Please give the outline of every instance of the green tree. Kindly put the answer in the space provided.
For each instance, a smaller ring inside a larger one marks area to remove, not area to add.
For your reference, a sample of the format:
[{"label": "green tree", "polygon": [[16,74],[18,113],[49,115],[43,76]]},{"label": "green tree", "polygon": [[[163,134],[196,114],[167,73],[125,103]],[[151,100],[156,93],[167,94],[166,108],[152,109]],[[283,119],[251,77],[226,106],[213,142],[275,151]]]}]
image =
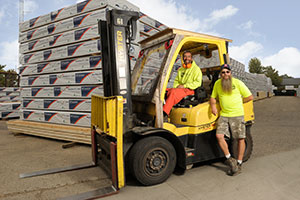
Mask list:
[{"label": "green tree", "polygon": [[5,65],[0,65],[0,87],[17,87],[18,85],[18,79],[19,77],[16,71],[12,69],[6,71],[3,69],[7,66]]},{"label": "green tree", "polygon": [[293,78],[293,77],[286,74],[282,75],[279,77],[286,78]]},{"label": "green tree", "polygon": [[262,67],[261,62],[258,58],[254,57],[256,58],[252,58],[249,62],[249,72],[252,73],[263,74],[263,65]]},{"label": "green tree", "polygon": [[3,74],[1,74],[1,72],[5,72],[4,67],[5,69],[6,65],[1,65],[0,63],[0,87],[4,87],[5,85],[5,75]]},{"label": "green tree", "polygon": [[272,80],[272,84],[276,86],[280,86],[282,82],[283,77],[282,79],[281,75],[280,77],[278,71],[271,66],[266,66],[268,67],[263,67],[263,73]]},{"label": "green tree", "polygon": [[17,72],[15,70],[11,69],[9,70],[7,70],[7,86],[10,87],[17,87],[18,85],[18,81],[19,77]]}]

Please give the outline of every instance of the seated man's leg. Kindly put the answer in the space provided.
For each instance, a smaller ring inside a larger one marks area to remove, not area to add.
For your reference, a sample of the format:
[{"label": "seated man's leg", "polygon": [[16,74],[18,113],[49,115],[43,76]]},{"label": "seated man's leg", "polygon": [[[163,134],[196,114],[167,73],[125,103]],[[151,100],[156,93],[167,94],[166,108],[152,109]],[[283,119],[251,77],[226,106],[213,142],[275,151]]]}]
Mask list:
[{"label": "seated man's leg", "polygon": [[173,106],[181,101],[185,96],[192,95],[194,94],[194,91],[187,88],[172,88],[168,90],[166,102],[163,108],[163,110],[166,114],[170,115],[169,114]]}]

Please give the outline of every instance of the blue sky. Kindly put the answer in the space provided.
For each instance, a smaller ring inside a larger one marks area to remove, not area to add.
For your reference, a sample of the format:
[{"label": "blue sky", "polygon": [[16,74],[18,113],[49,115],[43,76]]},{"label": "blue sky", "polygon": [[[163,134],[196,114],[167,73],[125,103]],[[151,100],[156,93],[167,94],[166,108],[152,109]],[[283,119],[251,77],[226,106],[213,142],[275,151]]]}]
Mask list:
[{"label": "blue sky", "polygon": [[[232,39],[233,43],[230,46],[230,56],[245,64],[247,69],[249,60],[254,57],[258,57],[264,66],[271,65],[278,70],[280,74],[286,74],[296,77],[300,77],[300,29],[298,20],[300,19],[300,1],[294,0],[283,1],[259,0],[246,1],[226,0],[211,0],[209,1],[199,0],[128,0],[140,7],[141,11],[169,26],[188,30],[216,35]],[[16,69],[18,53],[18,0],[0,0],[1,5],[0,10],[0,64],[6,64],[8,68]],[[49,1],[41,0],[25,0],[25,20],[54,11],[66,6],[74,4],[81,0],[53,0]]]}]

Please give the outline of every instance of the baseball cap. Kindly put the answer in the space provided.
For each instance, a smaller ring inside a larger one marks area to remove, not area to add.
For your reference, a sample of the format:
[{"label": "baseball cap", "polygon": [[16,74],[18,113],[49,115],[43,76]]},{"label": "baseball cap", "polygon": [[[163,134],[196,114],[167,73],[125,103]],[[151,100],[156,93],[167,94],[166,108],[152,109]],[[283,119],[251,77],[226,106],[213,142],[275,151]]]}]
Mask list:
[{"label": "baseball cap", "polygon": [[221,67],[221,71],[225,68],[229,70],[231,70],[231,67],[227,64],[223,64]]}]

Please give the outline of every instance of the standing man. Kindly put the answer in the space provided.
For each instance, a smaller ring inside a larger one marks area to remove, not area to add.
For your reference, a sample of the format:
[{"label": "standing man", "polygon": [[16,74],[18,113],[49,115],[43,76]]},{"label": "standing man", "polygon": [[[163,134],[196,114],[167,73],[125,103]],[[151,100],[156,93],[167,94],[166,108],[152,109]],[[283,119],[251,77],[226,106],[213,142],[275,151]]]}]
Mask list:
[{"label": "standing man", "polygon": [[183,66],[178,69],[178,73],[175,79],[173,86],[173,88],[168,88],[167,91],[167,97],[164,107],[163,105],[164,117],[164,121],[167,121],[171,110],[174,105],[181,101],[184,97],[189,95],[193,95],[195,89],[201,86],[202,80],[202,74],[201,70],[193,60],[192,57],[192,53],[189,51],[185,51],[183,54]]},{"label": "standing man", "polygon": [[[220,115],[217,125],[216,137],[219,145],[227,159],[226,162],[230,167],[230,170],[228,171],[228,175],[235,175],[241,172],[241,167],[245,149],[245,141],[246,135],[244,119],[244,113],[243,104],[254,99],[250,91],[245,84],[241,81],[237,79],[232,77],[231,72],[231,67],[227,64],[221,65],[221,79],[217,80],[214,85],[213,91],[210,99],[210,103],[213,115],[217,115],[218,111],[216,107],[216,99],[218,99],[221,108]],[[238,156],[237,160],[231,156],[226,142],[224,136],[230,137],[230,133],[229,128],[231,131],[233,139],[238,139]]]}]

